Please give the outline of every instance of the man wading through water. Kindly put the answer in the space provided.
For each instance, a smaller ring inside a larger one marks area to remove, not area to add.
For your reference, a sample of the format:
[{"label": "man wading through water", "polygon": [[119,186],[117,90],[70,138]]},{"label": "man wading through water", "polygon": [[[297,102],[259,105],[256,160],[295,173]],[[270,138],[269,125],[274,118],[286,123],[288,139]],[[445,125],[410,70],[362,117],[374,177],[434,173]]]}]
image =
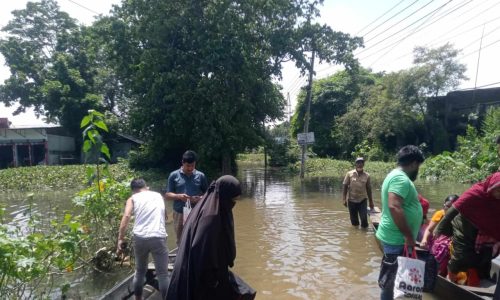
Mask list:
[{"label": "man wading through water", "polygon": [[351,224],[354,226],[359,226],[361,218],[361,228],[368,228],[367,213],[367,200],[368,198],[370,209],[374,209],[370,179],[370,175],[366,172],[364,172],[364,160],[362,157],[358,157],[355,161],[355,169],[347,172],[343,182],[343,204],[348,207],[349,211]]},{"label": "man wading through water", "polygon": [[381,300],[393,299],[393,292],[395,277],[397,270],[397,257],[402,255],[404,247],[413,248],[422,222],[423,214],[422,206],[419,201],[417,192],[413,183],[417,178],[420,165],[424,162],[424,156],[418,147],[411,145],[402,147],[397,154],[397,161],[398,167],[390,172],[386,177],[382,185],[381,191],[382,213],[380,222],[375,236],[381,241],[384,255],[382,261],[379,277],[379,285],[381,289]]}]

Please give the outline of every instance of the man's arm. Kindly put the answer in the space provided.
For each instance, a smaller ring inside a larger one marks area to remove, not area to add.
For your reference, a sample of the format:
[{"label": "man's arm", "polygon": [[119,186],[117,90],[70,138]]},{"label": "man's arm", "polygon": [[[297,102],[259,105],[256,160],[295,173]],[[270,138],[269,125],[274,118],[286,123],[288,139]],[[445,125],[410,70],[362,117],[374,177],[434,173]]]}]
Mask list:
[{"label": "man's arm", "polygon": [[452,220],[459,214],[459,212],[455,207],[451,206],[438,224],[435,230],[434,229],[434,234],[436,237],[440,235],[452,236],[453,232],[452,224]]},{"label": "man's arm", "polygon": [[165,194],[167,200],[179,200],[185,202],[190,198],[187,194],[179,194],[175,193],[175,173],[173,173],[169,176],[167,186],[167,191]]},{"label": "man's arm", "polygon": [[347,195],[350,182],[350,179],[349,172],[348,172],[345,177],[343,181],[343,191],[342,195],[343,205],[346,206],[347,206]]},{"label": "man's arm", "polygon": [[405,238],[406,245],[410,247],[414,247],[416,243],[412,233],[407,223],[402,206],[404,199],[395,193],[389,192],[388,195],[388,207],[394,222]]},{"label": "man's arm", "polygon": [[374,205],[373,201],[372,194],[371,184],[370,177],[368,177],[366,185],[367,194],[369,202],[369,206],[372,211],[374,209]]},{"label": "man's arm", "polygon": [[348,189],[349,186],[345,184],[343,184],[343,195],[342,193],[343,205],[346,206],[347,206],[347,197],[346,199],[347,195]]},{"label": "man's arm", "polygon": [[164,195],[170,200],[179,200],[185,202],[191,197],[186,194],[177,194],[172,192],[168,192]]},{"label": "man's arm", "polygon": [[131,197],[127,200],[126,204],[123,217],[122,217],[119,229],[118,239],[117,246],[117,254],[119,255],[122,251],[122,245],[124,241],[125,237],[125,233],[132,215],[133,208],[133,204],[132,197]]}]

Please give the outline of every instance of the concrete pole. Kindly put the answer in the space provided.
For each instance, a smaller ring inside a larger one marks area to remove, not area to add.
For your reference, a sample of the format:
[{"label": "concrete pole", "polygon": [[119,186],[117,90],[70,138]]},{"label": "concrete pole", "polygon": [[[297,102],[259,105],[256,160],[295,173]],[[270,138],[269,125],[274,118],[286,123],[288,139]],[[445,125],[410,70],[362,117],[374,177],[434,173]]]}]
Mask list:
[{"label": "concrete pole", "polygon": [[[309,129],[310,112],[310,108],[312,95],[312,85],[314,69],[315,52],[313,49],[310,63],[311,65],[309,72],[309,80],[307,88],[306,103],[307,101],[305,117],[304,133],[307,134]],[[300,177],[302,179],[304,178],[305,168],[305,164],[307,144],[307,138],[305,142],[302,146],[301,162]]]}]

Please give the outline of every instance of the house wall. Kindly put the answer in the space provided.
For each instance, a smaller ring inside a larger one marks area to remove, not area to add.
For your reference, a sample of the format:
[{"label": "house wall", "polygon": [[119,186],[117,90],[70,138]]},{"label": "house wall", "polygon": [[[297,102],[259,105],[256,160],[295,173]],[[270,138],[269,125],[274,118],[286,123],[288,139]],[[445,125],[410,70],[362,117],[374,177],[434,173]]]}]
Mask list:
[{"label": "house wall", "polygon": [[78,163],[79,161],[75,154],[75,141],[73,137],[61,136],[56,135],[48,134],[48,149],[49,157],[48,155],[49,165],[59,164],[63,164]]}]

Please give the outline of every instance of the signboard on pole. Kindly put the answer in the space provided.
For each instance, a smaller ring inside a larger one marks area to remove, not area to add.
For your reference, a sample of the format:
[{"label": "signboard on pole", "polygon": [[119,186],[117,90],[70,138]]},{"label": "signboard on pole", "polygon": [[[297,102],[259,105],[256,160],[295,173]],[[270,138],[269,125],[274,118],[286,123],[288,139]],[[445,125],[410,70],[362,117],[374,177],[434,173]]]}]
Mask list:
[{"label": "signboard on pole", "polygon": [[297,141],[299,145],[303,145],[312,144],[315,142],[314,132],[309,132],[307,133],[298,133],[297,136]]}]

